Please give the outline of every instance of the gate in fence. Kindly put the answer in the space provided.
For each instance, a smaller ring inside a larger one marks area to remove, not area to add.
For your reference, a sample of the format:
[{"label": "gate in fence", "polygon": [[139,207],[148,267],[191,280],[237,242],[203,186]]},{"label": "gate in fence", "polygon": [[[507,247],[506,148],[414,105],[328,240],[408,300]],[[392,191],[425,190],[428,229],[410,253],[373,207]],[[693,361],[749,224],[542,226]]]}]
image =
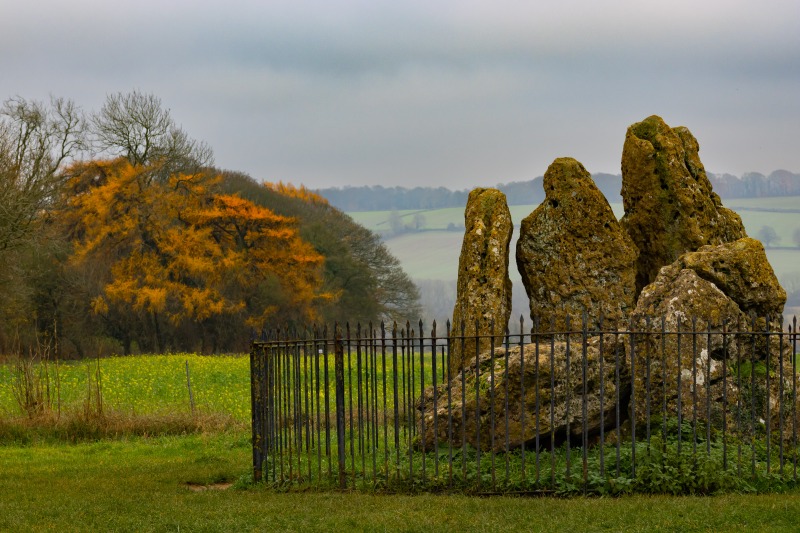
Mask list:
[{"label": "gate in fence", "polygon": [[763,318],[747,324],[714,324],[692,319],[690,329],[660,318],[632,322],[623,329],[589,329],[584,323],[558,331],[520,320],[518,333],[495,334],[491,323],[479,334],[466,335],[464,325],[439,332],[434,322],[428,335],[422,333],[424,324],[373,328],[338,326],[328,329],[270,331],[251,345],[253,474],[256,481],[338,488],[435,489],[495,492],[607,491],[637,483],[653,483],[670,467],[717,472],[731,479],[779,479],[797,482],[797,321],[780,331]]}]

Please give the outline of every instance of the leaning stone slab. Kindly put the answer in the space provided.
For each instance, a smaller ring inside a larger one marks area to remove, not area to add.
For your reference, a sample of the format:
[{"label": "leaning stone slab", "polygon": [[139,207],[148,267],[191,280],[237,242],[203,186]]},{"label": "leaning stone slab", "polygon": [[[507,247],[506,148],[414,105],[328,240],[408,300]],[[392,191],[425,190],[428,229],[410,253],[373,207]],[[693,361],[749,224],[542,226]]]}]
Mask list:
[{"label": "leaning stone slab", "polygon": [[[582,343],[541,339],[538,343],[521,346],[500,347],[483,353],[450,381],[436,388],[428,387],[417,401],[417,446],[431,451],[438,444],[451,443],[455,448],[466,442],[476,448],[498,451],[536,445],[537,437],[541,447],[553,442],[556,447],[569,438],[581,438],[584,429],[583,414],[585,408],[587,435],[592,436],[617,425],[617,403],[621,404],[620,421],[627,419],[627,404],[629,400],[630,382],[624,344],[611,335],[589,338],[585,350]],[[616,375],[617,364],[622,370]]]}]

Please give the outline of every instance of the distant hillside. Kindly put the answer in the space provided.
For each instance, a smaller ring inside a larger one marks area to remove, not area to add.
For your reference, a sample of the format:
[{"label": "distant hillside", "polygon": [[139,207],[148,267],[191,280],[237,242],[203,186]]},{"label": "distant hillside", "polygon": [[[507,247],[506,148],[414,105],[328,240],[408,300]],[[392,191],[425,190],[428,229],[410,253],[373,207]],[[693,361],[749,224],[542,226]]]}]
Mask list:
[{"label": "distant hillside", "polygon": [[[407,188],[401,187],[364,186],[360,187],[328,188],[315,191],[327,199],[332,205],[346,212],[423,209],[437,209],[451,207],[464,207],[470,190],[451,190],[444,187],[423,187]],[[775,196],[800,196],[800,174],[795,174],[785,170],[777,170],[767,176],[757,173],[749,173],[739,177],[728,174],[708,174],[715,192],[723,198],[753,198]],[[539,203],[545,198],[542,183],[543,178],[540,176],[528,181],[503,183],[494,186],[506,194],[509,205],[530,205]],[[598,173],[592,176],[598,187],[610,202],[620,202],[619,195],[621,188],[621,175]]]}]

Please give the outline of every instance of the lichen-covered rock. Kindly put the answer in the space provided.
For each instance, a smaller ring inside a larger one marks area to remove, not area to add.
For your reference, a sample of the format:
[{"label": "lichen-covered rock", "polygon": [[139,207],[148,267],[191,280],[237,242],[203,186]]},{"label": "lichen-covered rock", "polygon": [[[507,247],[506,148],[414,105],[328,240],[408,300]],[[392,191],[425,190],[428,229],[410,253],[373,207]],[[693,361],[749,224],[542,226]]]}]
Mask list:
[{"label": "lichen-covered rock", "polygon": [[586,169],[573,158],[558,158],[551,164],[544,176],[545,200],[522,223],[516,250],[517,266],[529,298],[531,317],[540,320],[543,328],[549,328],[553,324],[557,330],[564,332],[566,315],[570,317],[572,328],[579,328],[585,311],[588,315],[588,328],[596,328],[601,314],[607,327],[615,327],[633,309],[635,292],[635,268],[637,249],[619,224],[606,199],[595,185]]},{"label": "lichen-covered rock", "polygon": [[[520,346],[502,347],[480,354],[477,366],[475,360],[449,382],[434,388],[428,387],[416,402],[418,447],[431,450],[436,443],[449,443],[458,448],[464,441],[477,448],[498,451],[535,443],[538,434],[540,445],[564,443],[568,435],[573,439],[582,437],[584,429],[584,408],[587,436],[597,435],[601,427],[607,430],[617,426],[617,402],[621,405],[619,422],[626,420],[630,381],[624,345],[611,335],[589,338],[584,352],[583,344],[551,340]],[[622,370],[616,375],[617,364]]]},{"label": "lichen-covered rock", "polygon": [[[648,411],[660,415],[665,409],[668,417],[680,412],[684,419],[704,422],[709,419],[718,424],[726,416],[730,428],[740,412],[735,407],[747,392],[744,404],[749,405],[751,383],[746,380],[746,391],[737,380],[738,368],[759,366],[773,371],[783,369],[787,381],[792,374],[787,344],[781,345],[779,338],[761,333],[781,330],[780,316],[786,297],[768,262],[762,245],[756,240],[744,238],[735,242],[701,247],[698,251],[685,254],[672,264],[661,269],[655,281],[643,289],[633,316],[638,330],[635,354],[634,406],[637,420],[643,421]],[[770,383],[770,402],[777,406],[782,395],[779,378]],[[767,396],[763,389],[757,396]],[[790,388],[790,380],[782,385]],[[758,416],[766,417],[766,411]]]},{"label": "lichen-covered rock", "polygon": [[[512,285],[508,274],[509,248],[513,230],[513,224],[504,193],[497,190],[478,188],[470,192],[465,212],[465,232],[459,262],[456,302],[453,313],[453,335],[461,335],[463,323],[465,336],[493,334],[500,335],[505,334],[511,311]],[[450,354],[450,365],[453,375],[463,367],[465,360],[474,359],[477,353],[475,341],[467,342],[452,342]],[[490,347],[490,338],[482,338],[478,344],[477,349],[482,352]],[[495,331],[490,332],[490,327],[493,322]],[[480,331],[476,332],[476,320]]]},{"label": "lichen-covered rock", "polygon": [[774,318],[782,314],[786,299],[786,292],[781,286],[769,262],[762,244],[757,240],[747,237],[730,243],[716,246],[709,245],[702,247],[695,252],[685,254],[677,261],[677,265],[693,270],[702,278],[711,282],[738,305],[743,312],[761,317],[770,316]]},{"label": "lichen-covered rock", "polygon": [[625,213],[621,223],[639,250],[637,265],[637,293],[655,279],[661,267],[672,263],[685,252],[696,250],[704,245],[729,242],[745,237],[746,233],[740,218],[736,213],[723,207],[720,198],[714,193],[699,157],[699,143],[686,127],[670,128],[659,116],[651,116],[641,122],[632,125],[628,128],[622,154],[622,194]]}]

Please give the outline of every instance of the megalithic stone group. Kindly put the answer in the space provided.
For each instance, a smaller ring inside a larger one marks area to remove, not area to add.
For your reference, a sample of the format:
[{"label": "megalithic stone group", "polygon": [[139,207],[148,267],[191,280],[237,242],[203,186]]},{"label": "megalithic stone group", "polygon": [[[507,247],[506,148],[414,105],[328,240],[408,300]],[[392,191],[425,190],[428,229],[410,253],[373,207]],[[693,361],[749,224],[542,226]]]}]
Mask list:
[{"label": "megalithic stone group", "polygon": [[[531,317],[539,326],[538,331],[564,332],[568,323],[579,328],[585,316],[587,328],[609,331],[634,325],[643,330],[663,328],[660,317],[673,321],[665,326],[689,331],[692,319],[700,319],[708,331],[719,332],[728,324],[761,331],[779,331],[786,297],[760,243],[748,237],[738,214],[724,207],[712,188],[699,157],[699,143],[686,127],[670,128],[659,116],[652,116],[627,128],[621,159],[624,215],[618,222],[607,201],[581,163],[571,158],[556,158],[544,175],[545,200],[522,222],[516,245],[517,266],[529,299]],[[511,285],[508,275],[509,249],[513,227],[504,195],[493,189],[477,189],[470,194],[465,214],[466,231],[461,252],[452,334],[458,336],[464,323],[465,342],[451,342],[451,372],[454,376],[489,347],[489,338],[475,341],[476,323],[482,335],[504,335],[509,318]],[[722,368],[708,358],[741,357],[763,361],[771,368],[778,368],[781,350],[773,350],[768,346],[744,348],[711,346],[699,352],[707,359],[693,362],[667,341],[651,348],[660,351],[670,368]],[[674,399],[677,383],[654,383]],[[656,380],[661,374],[652,369]]]}]

